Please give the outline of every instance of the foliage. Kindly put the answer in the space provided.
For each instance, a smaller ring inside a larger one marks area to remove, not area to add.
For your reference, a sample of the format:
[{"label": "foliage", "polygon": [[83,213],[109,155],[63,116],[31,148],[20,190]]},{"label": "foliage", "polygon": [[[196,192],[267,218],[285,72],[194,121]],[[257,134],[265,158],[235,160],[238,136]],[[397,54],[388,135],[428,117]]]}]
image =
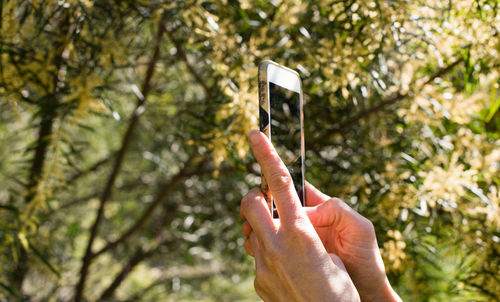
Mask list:
[{"label": "foliage", "polygon": [[389,278],[403,298],[416,301],[499,300],[500,206],[500,93],[500,43],[498,1],[299,1],[148,1],[68,1],[0,0],[0,293],[10,300],[201,300],[256,300],[251,288],[252,262],[244,253],[238,210],[239,199],[251,187],[259,184],[259,172],[249,152],[244,135],[257,126],[257,64],[269,58],[300,71],[307,96],[305,115],[307,179],[327,193],[341,197],[374,222]]}]

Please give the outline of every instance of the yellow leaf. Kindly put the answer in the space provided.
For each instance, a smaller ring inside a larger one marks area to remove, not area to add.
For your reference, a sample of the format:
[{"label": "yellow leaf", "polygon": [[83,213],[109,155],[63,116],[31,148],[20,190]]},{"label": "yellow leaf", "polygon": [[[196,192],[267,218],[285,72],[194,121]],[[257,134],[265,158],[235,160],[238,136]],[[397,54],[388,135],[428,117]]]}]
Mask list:
[{"label": "yellow leaf", "polygon": [[17,236],[21,244],[25,250],[28,250],[29,248],[29,244],[24,233],[22,232],[21,232],[17,234]]}]

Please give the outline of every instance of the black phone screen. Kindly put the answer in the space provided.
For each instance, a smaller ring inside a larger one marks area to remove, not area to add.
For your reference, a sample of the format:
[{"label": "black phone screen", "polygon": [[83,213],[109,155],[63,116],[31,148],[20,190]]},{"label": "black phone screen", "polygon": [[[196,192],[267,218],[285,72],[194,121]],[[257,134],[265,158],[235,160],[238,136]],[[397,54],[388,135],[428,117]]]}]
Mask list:
[{"label": "black phone screen", "polygon": [[301,141],[301,126],[300,115],[301,111],[300,104],[300,97],[299,93],[286,89],[269,81],[270,114],[271,120],[271,140],[277,151],[279,156],[287,167],[292,177],[295,188],[302,203],[304,205],[303,197],[302,168]]}]

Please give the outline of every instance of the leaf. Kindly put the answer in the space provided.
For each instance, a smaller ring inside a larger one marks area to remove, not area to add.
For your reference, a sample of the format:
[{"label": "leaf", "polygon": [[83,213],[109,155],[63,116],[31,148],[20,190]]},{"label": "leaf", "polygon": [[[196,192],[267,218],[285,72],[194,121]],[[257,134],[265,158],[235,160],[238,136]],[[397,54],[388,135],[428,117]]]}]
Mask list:
[{"label": "leaf", "polygon": [[494,102],[495,97],[496,93],[496,89],[495,85],[492,85],[490,97],[490,102],[492,105],[489,110],[488,114],[485,120],[488,124],[490,122],[493,117],[500,107],[500,97]]},{"label": "leaf", "polygon": [[29,250],[29,244],[24,233],[23,232],[19,232],[17,235],[18,238],[21,244],[25,250]]}]

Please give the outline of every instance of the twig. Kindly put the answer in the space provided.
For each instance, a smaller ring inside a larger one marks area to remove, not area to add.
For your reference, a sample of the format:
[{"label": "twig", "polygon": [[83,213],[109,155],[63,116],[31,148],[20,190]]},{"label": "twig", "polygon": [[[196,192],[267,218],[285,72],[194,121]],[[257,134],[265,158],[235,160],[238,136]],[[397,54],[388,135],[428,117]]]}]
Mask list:
[{"label": "twig", "polygon": [[[46,157],[50,144],[50,140],[53,130],[53,125],[57,117],[57,111],[60,97],[58,85],[59,80],[58,76],[59,72],[64,68],[64,63],[62,55],[64,48],[63,40],[59,40],[54,44],[54,48],[58,50],[52,62],[54,64],[56,72],[52,78],[53,88],[51,92],[41,98],[43,101],[40,107],[41,119],[38,131],[37,141],[27,186],[27,194],[24,202],[29,203],[35,198],[42,176],[46,161]],[[19,245],[18,255],[18,260],[15,264],[12,273],[12,281],[14,288],[18,293],[22,293],[22,287],[28,268],[28,254],[22,245]],[[58,27],[61,32],[66,32],[67,37],[71,35],[69,24],[69,14],[65,13],[60,22]]]},{"label": "twig", "polygon": [[110,285],[102,294],[98,301],[105,301],[110,299],[113,297],[114,293],[119,286],[139,263],[145,259],[153,255],[159,248],[159,246],[149,251],[144,251],[141,247],[137,249],[135,253],[128,262],[122,269],[118,274]]},{"label": "twig", "polygon": [[157,195],[155,199],[148,207],[137,221],[124,232],[119,238],[115,240],[110,242],[98,251],[92,254],[92,258],[97,257],[107,251],[114,248],[125,241],[143,226],[154,211],[158,207],[167,195],[174,190],[177,185],[188,175],[188,168],[190,168],[190,164],[195,157],[191,157],[184,165],[183,169],[176,174],[168,183],[163,186],[161,190]]},{"label": "twig", "polygon": [[81,170],[74,174],[67,180],[66,185],[70,185],[81,177],[88,174],[88,173],[93,172],[100,168],[103,165],[110,161],[116,154],[116,152],[112,152],[110,155],[98,161],[92,165],[87,169],[82,171]]},{"label": "twig", "polygon": [[[192,171],[188,172],[187,168],[189,165],[185,164],[183,169],[166,184],[157,196],[155,200],[133,226],[132,226],[117,240],[107,244],[104,248],[94,254],[95,257],[114,248],[119,244],[124,242],[131,237],[133,233],[140,229],[151,215],[156,207],[160,204],[175,187],[181,179],[194,175],[199,175],[208,173],[212,173],[215,169],[213,167],[206,169],[201,168],[203,167],[206,158],[204,158]],[[119,286],[126,278],[133,268],[142,261],[151,256],[162,246],[169,242],[170,238],[167,238],[153,250],[144,254],[139,249],[136,253],[124,267],[120,273],[115,278],[111,285],[105,290],[101,296],[101,300],[107,300],[112,298],[116,290]],[[157,227],[159,232],[164,229],[165,226],[170,224],[175,217],[175,212],[179,204],[175,203],[171,207],[163,210],[163,214]],[[222,171],[232,171],[237,170],[237,167],[231,167],[233,166],[220,169]],[[192,160],[187,161],[191,162]]]},{"label": "twig", "polygon": [[176,54],[185,64],[191,74],[202,87],[206,94],[206,98],[209,99],[212,95],[212,91],[203,79],[204,78],[200,75],[189,61],[187,55],[186,51],[185,51],[183,46],[180,41],[175,38],[172,30],[165,25],[165,30],[170,39],[175,46],[177,50]]},{"label": "twig", "polygon": [[129,125],[123,138],[120,150],[117,152],[114,164],[104,190],[100,198],[100,203],[95,220],[91,228],[88,242],[85,253],[82,259],[82,264],[80,272],[80,278],[75,288],[74,302],[79,302],[82,300],[85,284],[92,259],[92,251],[93,243],[97,235],[99,226],[103,216],[105,205],[111,196],[115,181],[122,165],[125,154],[132,139],[133,133],[138,123],[140,115],[144,110],[144,106],[151,88],[151,80],[154,72],[155,66],[159,56],[161,42],[165,29],[161,20],[160,20],[153,50],[153,54],[147,69],[142,88],[141,95],[137,95],[137,105],[130,119]]},{"label": "twig", "polygon": [[[409,92],[402,93],[398,92],[398,93],[391,95],[384,100],[370,108],[366,110],[360,112],[356,114],[346,121],[342,123],[338,126],[324,133],[308,146],[313,148],[318,145],[322,144],[325,139],[333,134],[342,133],[347,129],[361,120],[367,117],[384,109],[389,106],[394,104],[404,99],[408,96]],[[417,87],[417,91],[421,89],[426,85],[431,83],[437,78],[442,76],[450,71],[459,64],[463,62],[463,57],[460,57],[459,59],[447,66],[439,70],[428,79],[422,84]]]}]

